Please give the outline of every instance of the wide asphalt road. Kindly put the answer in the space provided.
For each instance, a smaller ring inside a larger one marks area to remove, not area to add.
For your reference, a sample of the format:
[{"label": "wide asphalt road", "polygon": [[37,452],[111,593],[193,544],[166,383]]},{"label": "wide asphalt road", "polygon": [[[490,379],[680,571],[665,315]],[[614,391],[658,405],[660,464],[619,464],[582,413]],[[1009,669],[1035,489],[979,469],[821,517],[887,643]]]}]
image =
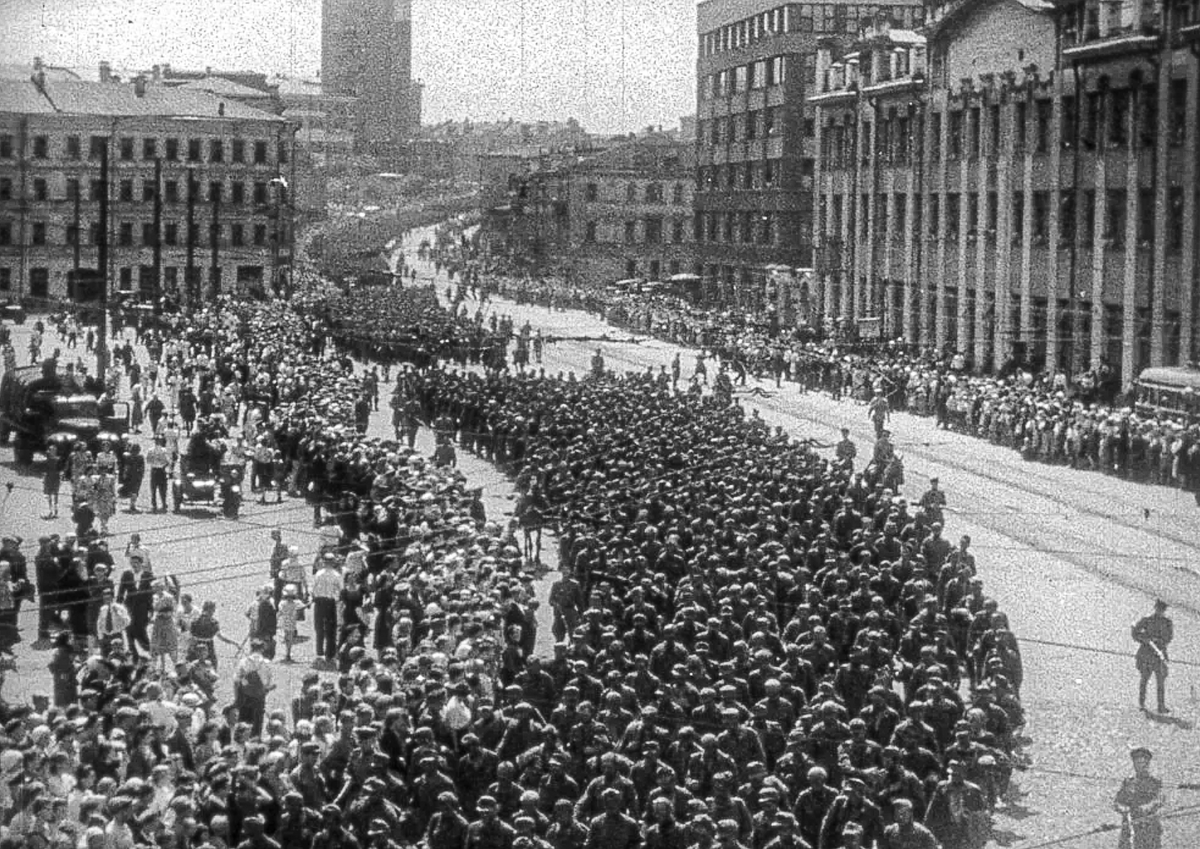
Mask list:
[{"label": "wide asphalt road", "polygon": [[[1200,514],[1190,494],[1089,472],[1025,462],[1017,453],[968,435],[936,429],[932,419],[895,412],[889,425],[906,466],[905,496],[918,499],[935,475],[948,496],[946,537],[953,542],[969,533],[987,593],[999,600],[1023,646],[1029,746],[1033,767],[1017,777],[1023,798],[997,818],[997,845],[1031,848],[1117,821],[1110,802],[1129,766],[1128,748],[1145,744],[1156,751],[1155,769],[1170,785],[1200,781],[1200,747],[1193,727],[1200,709],[1196,694],[1200,678]],[[864,405],[801,392],[793,385],[751,380],[747,388],[760,387],[770,398],[738,393],[739,401],[793,436],[832,444],[845,426],[859,446],[859,457],[869,456],[874,434]],[[1168,601],[1175,628],[1167,701],[1174,709],[1169,721],[1145,716],[1137,708],[1131,624],[1150,611],[1155,597]],[[486,309],[511,317],[518,329],[527,321],[546,336],[631,336],[582,311],[554,311],[496,299]],[[638,343],[600,344],[608,368],[620,370],[658,369],[680,352],[684,380],[691,376],[696,351],[641,336]],[[1200,806],[1200,793],[1180,791],[1170,796],[1167,806],[1179,814],[1166,822],[1165,847],[1200,846]],[[548,372],[588,373],[596,342],[563,341],[546,345],[542,366]],[[1113,834],[1079,836],[1060,845],[1084,847],[1115,845]],[[429,231],[417,231],[403,246],[409,258]],[[432,264],[416,262],[421,283],[434,278]],[[437,291],[444,296],[447,280],[436,276]]]}]

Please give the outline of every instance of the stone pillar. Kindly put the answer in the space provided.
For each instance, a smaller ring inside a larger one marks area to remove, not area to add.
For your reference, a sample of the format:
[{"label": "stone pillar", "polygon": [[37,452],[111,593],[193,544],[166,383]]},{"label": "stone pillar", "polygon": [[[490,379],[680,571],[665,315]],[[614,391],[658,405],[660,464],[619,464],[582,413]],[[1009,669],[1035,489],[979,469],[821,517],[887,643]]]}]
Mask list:
[{"label": "stone pillar", "polygon": [[[1076,345],[1073,367],[1078,364],[1084,367],[1097,367],[1105,340],[1103,325],[1103,279],[1106,255],[1106,248],[1104,235],[1107,211],[1106,180],[1106,162],[1102,152],[1102,146],[1098,140],[1093,161],[1093,183],[1096,188],[1094,192],[1093,218],[1092,289],[1091,297],[1092,307],[1091,350],[1089,363],[1081,363]],[[1072,317],[1073,336],[1078,336],[1079,314]],[[1126,313],[1125,322],[1131,322],[1131,317]],[[1083,151],[1078,151],[1075,155],[1081,155]],[[1102,132],[1102,124],[1097,133]]]},{"label": "stone pillar", "polygon": [[[902,180],[906,194],[906,215],[903,232],[903,284],[902,309],[902,334],[905,342],[912,345],[917,339],[917,324],[914,306],[919,303],[919,298],[914,297],[914,290],[920,283],[915,271],[914,236],[918,198],[921,191],[914,162],[916,155],[914,151],[915,144],[909,142],[910,160],[906,166]],[[915,116],[910,116],[910,121],[915,120]]]},{"label": "stone pillar", "polygon": [[[1062,122],[1064,74],[1061,70],[1053,74],[1052,123],[1050,135],[1049,200],[1049,227],[1047,251],[1048,278],[1046,282],[1046,361],[1056,367],[1060,349],[1063,344],[1058,331],[1058,301],[1064,294],[1069,302],[1069,292],[1063,294],[1059,271],[1062,234],[1061,221],[1062,153],[1063,147]],[[1075,224],[1075,234],[1078,234],[1078,213]]]},{"label": "stone pillar", "polygon": [[[1138,229],[1140,201],[1140,194],[1137,190],[1139,175],[1139,157],[1132,151],[1128,149],[1126,163],[1126,198],[1125,244],[1123,274],[1123,300],[1124,304],[1122,354],[1122,385],[1127,389],[1136,375],[1138,328],[1139,322],[1137,314],[1138,267]],[[1099,354],[1093,349],[1093,363],[1098,362]],[[1096,339],[1096,327],[1094,323],[1092,338]],[[1102,326],[1100,339],[1104,339]]]},{"label": "stone pillar", "polygon": [[946,298],[945,263],[947,247],[946,243],[947,229],[946,189],[948,125],[949,105],[945,99],[940,102],[941,110],[941,124],[938,144],[940,155],[935,167],[934,189],[929,195],[938,197],[939,214],[937,223],[935,241],[933,279],[935,288],[933,305],[934,343],[940,351],[947,341],[947,329],[945,317]]},{"label": "stone pillar", "polygon": [[[1154,177],[1155,190],[1154,235],[1149,273],[1153,276],[1152,298],[1150,306],[1151,321],[1150,366],[1164,365],[1166,328],[1165,304],[1168,287],[1166,273],[1167,219],[1169,197],[1169,141],[1167,132],[1157,132],[1155,140],[1156,167]],[[1164,51],[1158,74],[1156,114],[1161,116],[1169,113],[1169,94],[1172,66],[1170,51]],[[1139,125],[1138,114],[1145,91],[1136,91],[1130,114],[1129,140],[1132,152],[1139,148],[1138,129]],[[1132,380],[1133,376],[1126,374],[1126,380]],[[1185,151],[1195,149],[1185,147]],[[1184,157],[1194,161],[1194,157]],[[1194,187],[1195,183],[1185,184]]]},{"label": "stone pillar", "polygon": [[996,186],[997,202],[997,214],[995,224],[996,261],[995,265],[996,357],[1001,361],[1011,348],[1015,329],[1011,322],[1012,202],[1013,127],[1015,111],[1013,103],[1013,93],[1006,80],[1001,108],[999,149],[998,153]]},{"label": "stone pillar", "polygon": [[[1180,346],[1182,362],[1186,363],[1192,356],[1193,349],[1197,347],[1197,336],[1200,332],[1200,305],[1195,300],[1193,283],[1200,274],[1200,269],[1197,265],[1197,217],[1200,212],[1197,207],[1197,187],[1200,183],[1197,159],[1200,154],[1200,59],[1194,58],[1189,62],[1187,74],[1189,95],[1186,119],[1186,133],[1184,150],[1191,154],[1186,156],[1182,184],[1184,195],[1180,293],[1181,337]],[[1166,137],[1168,116],[1166,110],[1160,110],[1158,132],[1160,137]],[[1195,358],[1200,359],[1200,351]]]}]

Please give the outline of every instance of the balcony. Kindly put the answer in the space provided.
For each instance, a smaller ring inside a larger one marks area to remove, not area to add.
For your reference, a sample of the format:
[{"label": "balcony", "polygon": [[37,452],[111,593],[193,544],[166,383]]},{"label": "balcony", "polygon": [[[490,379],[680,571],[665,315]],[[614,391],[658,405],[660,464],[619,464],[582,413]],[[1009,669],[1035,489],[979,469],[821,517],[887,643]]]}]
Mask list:
[{"label": "balcony", "polygon": [[1156,24],[1146,22],[1140,26],[1133,25],[1107,28],[1102,35],[1099,27],[1090,27],[1084,31],[1083,36],[1072,46],[1064,48],[1063,56],[1066,60],[1074,62],[1096,60],[1139,53],[1154,52],[1161,48],[1163,41],[1161,33]]}]

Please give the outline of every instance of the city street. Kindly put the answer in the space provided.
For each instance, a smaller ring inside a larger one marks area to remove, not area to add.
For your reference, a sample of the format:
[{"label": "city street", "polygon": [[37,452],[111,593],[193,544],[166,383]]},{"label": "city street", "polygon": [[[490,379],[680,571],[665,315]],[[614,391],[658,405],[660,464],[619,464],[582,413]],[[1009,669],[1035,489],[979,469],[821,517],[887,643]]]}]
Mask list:
[{"label": "city street", "polygon": [[[1033,768],[1017,777],[1025,798],[997,820],[1004,845],[1030,846],[1114,820],[1110,801],[1128,767],[1128,748],[1145,744],[1159,753],[1154,766],[1167,783],[1196,782],[1200,750],[1193,726],[1200,715],[1200,602],[1200,513],[1189,494],[1101,475],[1025,462],[1017,453],[964,434],[936,429],[933,419],[895,413],[890,426],[906,467],[905,496],[919,499],[932,475],[938,477],[949,501],[946,536],[953,541],[969,533],[987,593],[1000,601],[1022,643],[1026,680],[1021,696],[1026,706]],[[749,385],[771,394],[768,398],[739,393],[742,404],[794,436],[832,444],[848,426],[862,456],[874,441],[865,406],[798,392],[795,386],[751,379]],[[1136,705],[1137,679],[1129,627],[1161,597],[1170,604],[1176,635],[1167,697],[1174,710],[1169,721],[1142,715]],[[527,321],[548,336],[631,336],[579,311],[555,312],[496,299],[486,309],[511,316],[517,329]],[[643,337],[638,343],[600,345],[608,368],[642,370],[667,364],[680,351],[683,379],[690,378],[696,351]],[[586,375],[596,342],[564,341],[546,345],[543,366],[549,374],[571,370]],[[1200,845],[1200,817],[1180,817],[1168,833],[1191,838],[1170,846]],[[1200,793],[1179,793],[1171,798],[1171,808],[1200,803]],[[1072,846],[1108,846],[1110,838],[1096,836],[1073,842]],[[433,265],[417,263],[427,283]],[[438,294],[444,296],[447,280],[437,277]],[[411,236],[409,257],[424,233]]]},{"label": "city street", "polygon": [[[185,508],[182,513],[155,514],[148,512],[148,488],[143,486],[139,514],[128,514],[124,502],[110,523],[109,547],[119,571],[125,569],[124,549],[131,533],[141,533],[143,546],[150,551],[155,574],[177,576],[183,592],[192,594],[198,608],[206,599],[216,600],[223,633],[242,644],[248,632],[247,610],[257,589],[269,580],[270,530],[280,527],[285,543],[298,546],[303,562],[310,562],[317,548],[318,532],[312,526],[312,509],[301,499],[285,499],[281,505],[259,505],[248,491],[238,520],[224,519],[217,508]],[[59,519],[46,521],[41,479],[43,464],[41,456],[33,469],[17,470],[13,463],[11,445],[0,447],[0,485],[11,481],[15,488],[0,506],[0,527],[5,535],[21,536],[31,575],[39,535],[72,533],[69,482],[63,485]],[[23,641],[17,647],[17,670],[6,675],[0,695],[10,702],[27,701],[32,694],[51,692],[51,679],[46,666],[51,653],[35,648],[37,606],[24,604],[19,624]],[[505,522],[513,507],[513,484],[491,465],[467,453],[459,453],[459,466],[473,486],[483,486],[488,519]],[[268,705],[287,709],[299,690],[302,675],[311,670],[313,643],[309,640],[296,647],[294,665],[274,664],[277,687]],[[380,383],[380,409],[372,415],[368,434],[393,439],[389,401],[395,383]],[[539,609],[538,650],[548,655],[551,643],[548,608]],[[19,362],[24,362],[28,335],[36,318],[24,325],[12,327]],[[235,650],[218,642],[216,647],[222,671],[229,672],[237,662]],[[431,457],[434,445],[432,431],[423,427],[418,435],[417,448]],[[218,691],[221,702],[232,699],[232,676],[224,675]],[[548,535],[543,555],[548,567],[556,566],[557,549]],[[49,327],[43,354],[61,346]],[[80,359],[81,346],[74,352],[62,346],[64,363]],[[300,627],[300,633],[311,635],[311,619]],[[137,438],[144,450],[151,444],[145,434]],[[543,580],[536,583],[544,597],[549,585]]]}]

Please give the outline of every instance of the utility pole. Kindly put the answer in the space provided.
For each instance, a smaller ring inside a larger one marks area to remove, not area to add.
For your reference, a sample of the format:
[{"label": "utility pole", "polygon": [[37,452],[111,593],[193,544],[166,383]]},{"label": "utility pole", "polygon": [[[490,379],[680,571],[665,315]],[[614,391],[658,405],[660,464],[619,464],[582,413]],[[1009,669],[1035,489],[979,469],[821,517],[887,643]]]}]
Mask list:
[{"label": "utility pole", "polygon": [[211,213],[210,236],[211,260],[211,297],[215,300],[221,292],[221,272],[219,260],[220,226],[219,216],[220,212],[221,183],[211,183],[210,188],[212,209]]},{"label": "utility pole", "polygon": [[160,156],[155,158],[155,172],[153,205],[153,264],[154,286],[153,294],[154,304],[157,309],[160,305],[162,293],[162,161]]},{"label": "utility pole", "polygon": [[72,283],[69,287],[69,297],[74,301],[80,300],[80,281],[81,243],[82,235],[80,226],[81,222],[81,205],[82,179],[76,179],[73,203],[73,223],[75,235],[73,246],[73,272]]},{"label": "utility pole", "polygon": [[186,243],[185,294],[185,309],[189,314],[197,305],[197,293],[198,287],[196,278],[195,255],[196,246],[195,229],[195,213],[196,195],[199,189],[195,179],[195,173],[193,168],[188,168],[187,176]]},{"label": "utility pole", "polygon": [[98,269],[101,284],[99,325],[97,337],[97,377],[102,387],[106,385],[106,376],[109,356],[108,343],[109,269],[108,239],[109,235],[109,144],[105,137],[100,164],[100,180],[99,191],[100,199],[99,216]]}]

